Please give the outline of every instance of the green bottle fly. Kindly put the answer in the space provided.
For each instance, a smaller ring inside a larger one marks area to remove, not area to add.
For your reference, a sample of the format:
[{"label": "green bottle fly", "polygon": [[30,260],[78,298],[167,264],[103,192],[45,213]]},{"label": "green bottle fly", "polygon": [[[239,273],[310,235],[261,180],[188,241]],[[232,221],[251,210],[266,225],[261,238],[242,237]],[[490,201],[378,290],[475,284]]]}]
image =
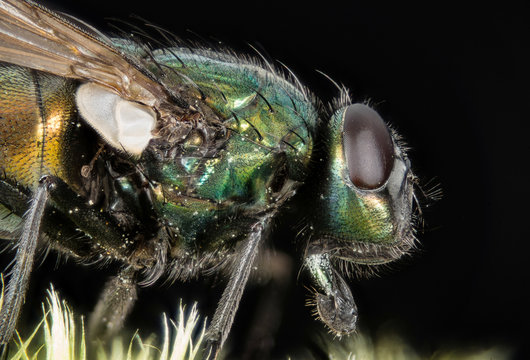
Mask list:
[{"label": "green bottle fly", "polygon": [[0,237],[18,246],[0,317],[0,343],[8,343],[13,333],[38,247],[51,249],[86,262],[116,260],[124,264],[121,272],[106,287],[89,323],[89,336],[104,337],[118,331],[135,300],[137,284],[151,284],[161,277],[180,281],[215,272],[226,272],[229,281],[208,330],[209,358],[215,358],[227,337],[251,270],[274,224],[288,210],[299,213],[306,225],[301,247],[303,264],[317,290],[314,300],[319,317],[335,334],[347,335],[356,329],[357,309],[351,292],[343,276],[344,270],[390,262],[409,252],[415,241],[413,224],[415,179],[406,154],[397,137],[372,107],[352,102],[344,90],[332,106],[326,107],[294,78],[261,61],[218,50],[172,43],[158,50],[134,39],[110,39],[96,30],[56,14],[30,1],[0,0],[0,196]]}]

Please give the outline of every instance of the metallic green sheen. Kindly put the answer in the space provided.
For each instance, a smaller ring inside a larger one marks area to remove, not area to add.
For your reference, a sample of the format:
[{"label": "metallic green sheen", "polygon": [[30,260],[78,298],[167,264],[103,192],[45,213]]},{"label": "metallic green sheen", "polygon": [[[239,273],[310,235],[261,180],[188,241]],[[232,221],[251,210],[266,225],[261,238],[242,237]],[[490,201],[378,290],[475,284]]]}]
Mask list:
[{"label": "metallic green sheen", "polygon": [[[207,246],[215,246],[228,239],[237,239],[248,230],[247,223],[251,217],[276,205],[277,198],[291,190],[293,185],[304,180],[312,150],[314,129],[317,122],[317,112],[313,104],[303,93],[280,75],[226,54],[211,52],[190,53],[183,49],[172,49],[155,53],[156,62],[176,69],[173,82],[186,87],[188,93],[194,93],[193,88],[201,88],[195,92],[197,97],[204,97],[204,101],[211,107],[227,128],[227,141],[214,157],[186,156],[164,165],[154,178],[161,186],[160,198],[156,205],[167,221],[178,233],[185,244],[196,246],[204,239]],[[279,190],[271,187],[280,170],[287,181]],[[211,244],[214,232],[216,245]],[[210,236],[200,236],[210,232]]]},{"label": "metallic green sheen", "polygon": [[367,190],[359,190],[352,184],[349,178],[347,164],[344,153],[342,137],[343,133],[343,118],[346,107],[334,113],[329,126],[330,139],[328,143],[329,159],[327,163],[328,169],[321,171],[330,175],[321,184],[321,191],[319,199],[319,212],[317,228],[320,237],[327,237],[350,242],[357,242],[389,245],[395,241],[393,219],[388,197],[385,193]]}]

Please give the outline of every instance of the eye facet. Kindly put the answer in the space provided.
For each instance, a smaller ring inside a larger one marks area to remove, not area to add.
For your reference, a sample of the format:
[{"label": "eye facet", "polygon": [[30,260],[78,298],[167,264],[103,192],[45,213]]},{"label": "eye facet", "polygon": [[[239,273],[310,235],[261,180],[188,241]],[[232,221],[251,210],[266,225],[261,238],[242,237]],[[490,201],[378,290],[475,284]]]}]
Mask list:
[{"label": "eye facet", "polygon": [[345,112],[343,126],[343,143],[350,179],[357,188],[367,190],[379,188],[388,180],[394,164],[394,148],[390,133],[388,128],[378,113],[366,105],[360,104],[353,104],[348,107]]}]

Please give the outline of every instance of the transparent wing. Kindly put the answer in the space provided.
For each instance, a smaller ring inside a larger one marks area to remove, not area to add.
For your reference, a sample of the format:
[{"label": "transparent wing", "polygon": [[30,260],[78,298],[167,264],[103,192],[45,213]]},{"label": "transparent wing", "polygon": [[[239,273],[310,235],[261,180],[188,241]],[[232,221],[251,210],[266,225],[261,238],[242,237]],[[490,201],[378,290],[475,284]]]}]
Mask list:
[{"label": "transparent wing", "polygon": [[91,81],[112,89],[123,98],[157,108],[164,102],[170,102],[168,93],[164,86],[149,76],[133,59],[129,59],[103,40],[92,35],[65,19],[38,4],[28,1],[6,0],[0,0],[0,61],[6,62],[46,72],[65,77]]}]

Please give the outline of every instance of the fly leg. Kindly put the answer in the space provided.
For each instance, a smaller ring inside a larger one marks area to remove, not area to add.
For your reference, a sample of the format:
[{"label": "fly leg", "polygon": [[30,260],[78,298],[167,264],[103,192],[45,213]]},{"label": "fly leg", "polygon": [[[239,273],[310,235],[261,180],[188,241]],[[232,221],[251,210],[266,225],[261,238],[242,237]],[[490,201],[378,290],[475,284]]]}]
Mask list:
[{"label": "fly leg", "polygon": [[[89,321],[88,334],[90,339],[102,338],[102,340],[111,336],[121,329],[125,319],[130,312],[137,298],[137,287],[136,272],[144,265],[140,263],[132,263],[130,259],[136,247],[126,245],[135,240],[134,235],[122,227],[120,228],[108,214],[101,212],[87,204],[85,199],[78,197],[61,179],[55,179],[57,185],[51,195],[51,200],[54,206],[64,213],[68,213],[71,221],[82,231],[96,238],[105,256],[119,259],[128,264],[118,275],[107,282],[101,296]],[[141,258],[137,256],[132,258]]]},{"label": "fly leg", "polygon": [[131,267],[126,267],[120,271],[118,275],[107,282],[96,306],[90,317],[88,327],[88,338],[91,340],[99,339],[104,340],[109,338],[114,335],[121,329],[126,318],[130,312],[137,298],[137,290],[136,271]]},{"label": "fly leg", "polygon": [[40,179],[38,187],[34,195],[29,208],[25,216],[25,221],[22,230],[22,234],[17,245],[17,250],[6,289],[3,305],[0,314],[0,344],[7,344],[10,340],[15,330],[16,323],[22,306],[24,302],[31,271],[32,270],[41,222],[49,195],[49,190],[55,186],[49,176],[45,176]]},{"label": "fly leg", "polygon": [[[102,298],[95,310],[91,323],[91,334],[103,333],[110,334],[118,330],[132,307],[136,298],[136,278],[134,272],[152,265],[157,270],[164,265],[165,251],[159,251],[161,255],[153,259],[151,248],[147,246],[126,246],[136,241],[134,229],[127,230],[118,226],[112,217],[89,205],[84,198],[80,197],[60,178],[48,175],[42,178],[41,183],[34,195],[34,199],[25,217],[23,228],[23,235],[17,246],[18,248],[0,315],[0,344],[8,342],[13,333],[33,262],[36,244],[39,233],[44,233],[56,242],[53,247],[62,246],[76,254],[86,255],[88,259],[95,256],[105,256],[121,260],[130,265],[106,285]],[[24,196],[6,182],[0,180],[0,194],[6,206],[20,217],[24,211]],[[87,237],[98,239],[88,242],[79,240],[82,234]],[[148,276],[151,281],[155,281],[160,271],[156,271]],[[164,249],[164,244],[157,243],[150,247]],[[58,218],[57,214],[67,214],[67,218]],[[63,236],[55,238],[58,228]],[[65,242],[65,235],[73,241]],[[150,245],[151,242],[144,241],[142,245]],[[99,320],[102,325],[97,325]]]},{"label": "fly leg", "polygon": [[335,333],[339,335],[345,335],[355,331],[357,319],[357,308],[350,290],[346,282],[333,267],[330,261],[329,254],[316,252],[306,257],[305,264],[307,266],[315,284],[322,293],[316,293],[315,301],[319,318]]},{"label": "fly leg", "polygon": [[64,181],[57,177],[49,176],[53,179],[54,185],[53,189],[50,193],[50,203],[61,213],[68,214],[68,218],[74,225],[77,229],[93,238],[97,239],[97,241],[92,241],[93,245],[99,246],[96,250],[104,256],[111,257],[122,261],[127,262],[128,256],[132,249],[123,246],[127,240],[133,239],[133,235],[118,226],[115,220],[106,212],[102,212],[98,209],[89,205],[85,198],[81,197],[68,186]]},{"label": "fly leg", "polygon": [[246,242],[236,258],[235,265],[231,273],[230,279],[224,291],[207,333],[208,338],[206,352],[208,359],[216,359],[229,333],[244,290],[257,255],[260,246],[264,237],[264,233],[267,229],[272,217],[272,213],[268,213],[252,226],[251,231]]},{"label": "fly leg", "polygon": [[[75,258],[90,258],[93,254],[93,243],[89,237],[81,232],[78,227],[64,214],[58,211],[52,206],[46,206],[42,219],[39,233],[46,236],[41,236],[39,240],[39,246],[44,245],[58,250],[62,253],[66,254]],[[9,211],[8,216],[17,219],[23,219],[29,208],[31,201],[31,197],[27,195],[15,186],[5,181],[0,179],[0,199],[3,199],[1,204]],[[17,222],[17,220],[6,223],[11,220],[6,216],[0,219],[0,238],[9,240],[5,245],[12,246],[16,246],[20,237],[23,225],[23,220],[20,227],[14,226]],[[49,196],[48,205],[52,205],[55,190],[50,189]],[[55,178],[48,175],[48,181],[56,183]]]}]

